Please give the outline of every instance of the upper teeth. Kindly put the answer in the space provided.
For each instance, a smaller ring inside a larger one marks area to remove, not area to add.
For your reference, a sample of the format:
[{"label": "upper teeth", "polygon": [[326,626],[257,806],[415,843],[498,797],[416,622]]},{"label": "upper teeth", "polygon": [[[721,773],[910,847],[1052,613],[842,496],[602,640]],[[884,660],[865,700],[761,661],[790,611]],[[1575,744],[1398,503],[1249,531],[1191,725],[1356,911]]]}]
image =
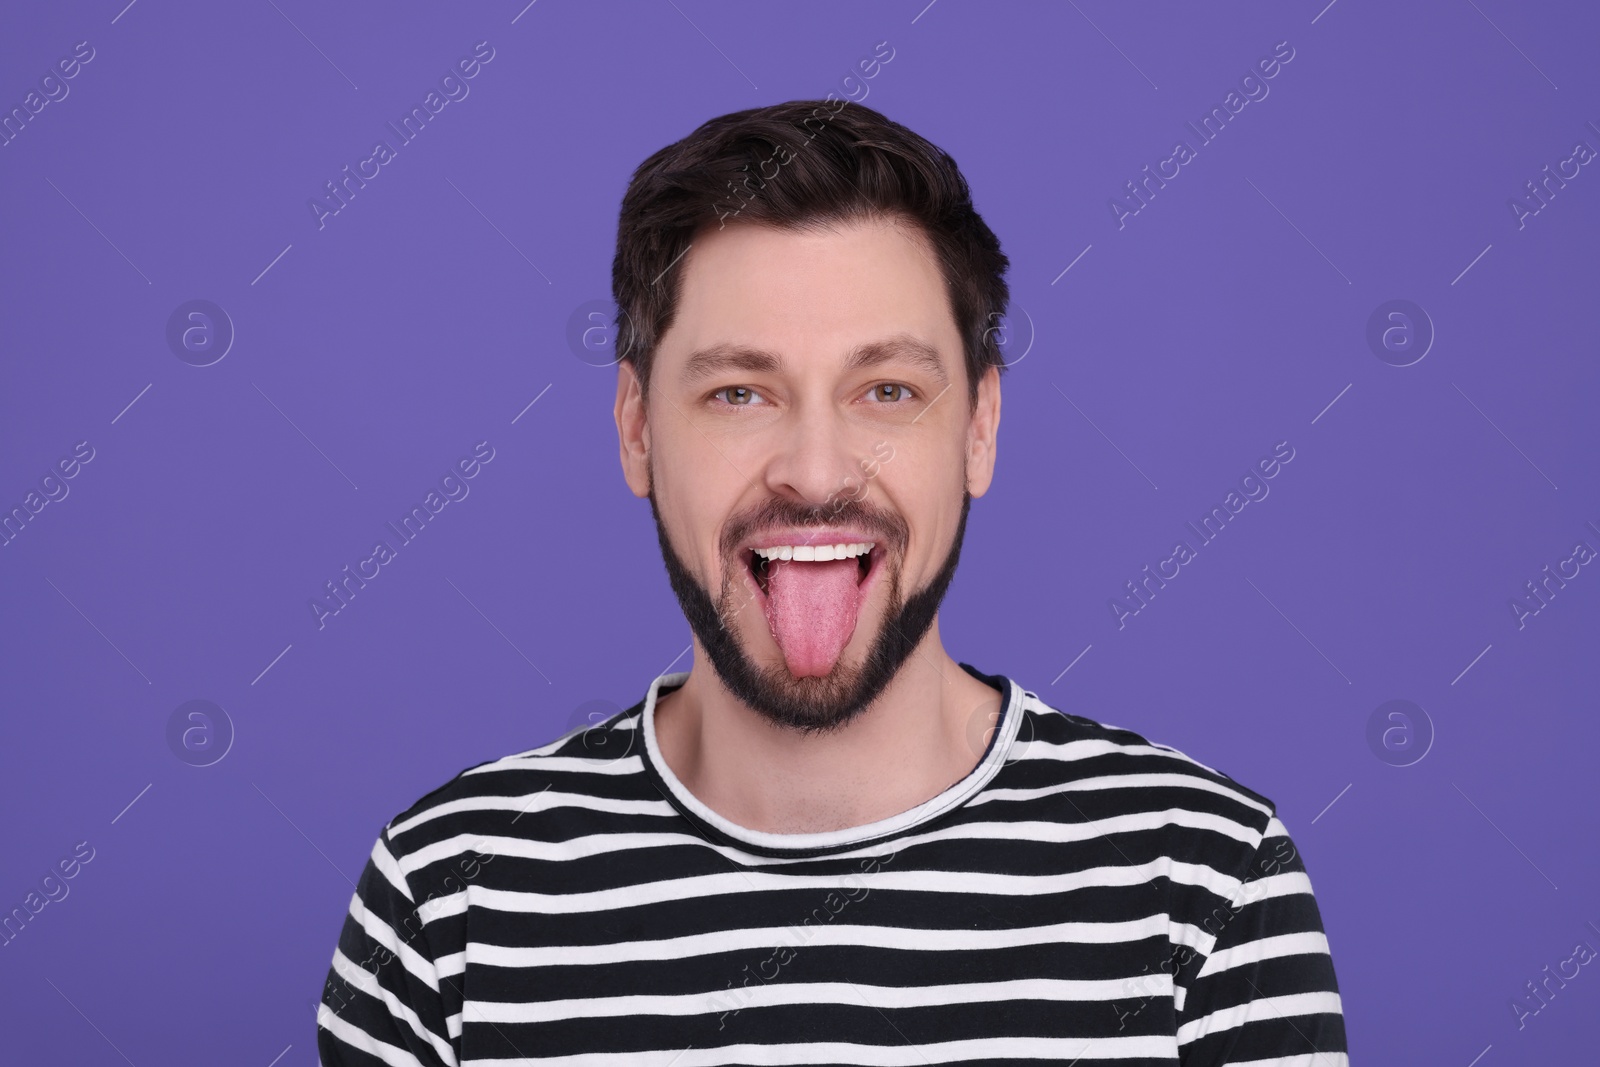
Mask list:
[{"label": "upper teeth", "polygon": [[870,551],[875,546],[873,542],[830,545],[813,545],[775,546],[755,549],[755,555],[768,559],[811,561],[822,561],[857,557]]}]

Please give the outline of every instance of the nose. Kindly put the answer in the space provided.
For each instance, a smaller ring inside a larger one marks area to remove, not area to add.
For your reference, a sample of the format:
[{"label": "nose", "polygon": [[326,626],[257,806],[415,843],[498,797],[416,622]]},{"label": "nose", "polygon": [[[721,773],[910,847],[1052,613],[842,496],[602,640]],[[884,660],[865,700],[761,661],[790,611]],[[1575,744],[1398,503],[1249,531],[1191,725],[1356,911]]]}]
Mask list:
[{"label": "nose", "polygon": [[822,402],[804,402],[795,406],[776,430],[765,472],[766,487],[773,493],[801,503],[819,506],[859,499],[865,489],[860,460],[867,451],[860,446],[859,434],[832,405]]}]

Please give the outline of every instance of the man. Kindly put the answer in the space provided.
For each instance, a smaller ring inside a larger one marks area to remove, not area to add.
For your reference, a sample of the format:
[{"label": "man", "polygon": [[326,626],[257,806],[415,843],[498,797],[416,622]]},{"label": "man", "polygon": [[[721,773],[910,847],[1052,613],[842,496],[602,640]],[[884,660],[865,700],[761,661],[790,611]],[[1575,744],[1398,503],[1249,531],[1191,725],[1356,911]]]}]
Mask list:
[{"label": "man", "polygon": [[657,677],[636,706],[544,746],[468,769],[387,824],[352,899],[318,1016],[323,1065],[547,1063],[594,1065],[1105,1063],[1344,1065],[1346,1044],[1335,974],[1306,870],[1271,802],[1222,774],[1137,734],[1057,711],[1010,679],[952,660],[941,644],[936,611],[955,570],[970,502],[994,477],[1002,360],[990,328],[1008,300],[1005,258],[950,157],[914,133],[861,105],[804,100],[722,116],[644,161],[624,196],[612,279],[620,326],[616,422],[626,484],[651,504],[669,579],[694,632],[694,669]]}]

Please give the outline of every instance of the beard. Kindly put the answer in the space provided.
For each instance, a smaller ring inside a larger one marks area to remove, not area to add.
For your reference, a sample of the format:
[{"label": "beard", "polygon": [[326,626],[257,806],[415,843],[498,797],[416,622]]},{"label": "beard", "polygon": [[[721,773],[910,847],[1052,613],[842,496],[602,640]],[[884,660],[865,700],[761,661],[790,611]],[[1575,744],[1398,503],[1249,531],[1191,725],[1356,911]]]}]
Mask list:
[{"label": "beard", "polygon": [[[816,508],[776,499],[729,523],[720,541],[724,561],[722,589],[715,600],[690,572],[672,546],[657,506],[652,477],[648,496],[669,581],[694,634],[726,689],[742,703],[776,725],[814,736],[839,730],[871,705],[895,677],[931,627],[958,564],[971,497],[965,486],[957,527],[943,563],[925,587],[904,599],[900,573],[908,530],[899,516],[862,506],[858,500],[840,500]],[[877,550],[885,551],[883,581],[889,592],[883,620],[860,665],[847,664],[843,653],[827,675],[795,677],[782,659],[766,668],[751,660],[733,627],[738,611],[748,602],[743,561],[732,552],[746,532],[778,525],[819,526],[834,523],[881,533]]]}]

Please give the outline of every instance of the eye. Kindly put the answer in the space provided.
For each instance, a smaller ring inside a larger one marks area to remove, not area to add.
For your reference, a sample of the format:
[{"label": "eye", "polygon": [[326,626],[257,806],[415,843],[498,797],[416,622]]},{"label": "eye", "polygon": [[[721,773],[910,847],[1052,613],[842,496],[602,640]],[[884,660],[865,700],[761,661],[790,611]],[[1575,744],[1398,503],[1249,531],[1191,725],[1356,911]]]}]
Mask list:
[{"label": "eye", "polygon": [[872,395],[874,400],[892,403],[898,401],[909,399],[914,395],[908,387],[900,383],[881,383],[873,388]]},{"label": "eye", "polygon": [[724,402],[731,406],[750,406],[752,399],[761,396],[749,387],[735,386],[729,386],[718,390],[710,395],[714,398],[728,394]]}]

